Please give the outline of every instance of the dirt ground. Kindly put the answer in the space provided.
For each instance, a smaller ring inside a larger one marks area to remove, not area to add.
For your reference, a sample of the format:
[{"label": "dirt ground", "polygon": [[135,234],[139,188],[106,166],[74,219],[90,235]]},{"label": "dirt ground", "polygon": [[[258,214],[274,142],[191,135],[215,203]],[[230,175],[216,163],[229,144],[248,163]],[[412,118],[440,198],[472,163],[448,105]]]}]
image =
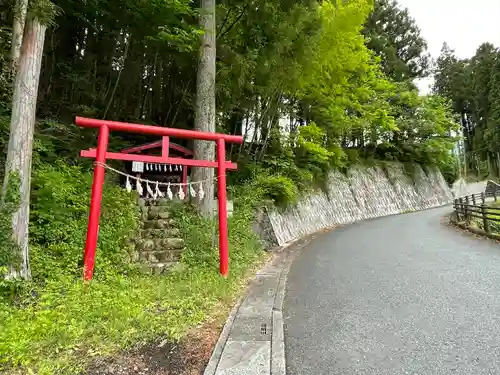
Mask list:
[{"label": "dirt ground", "polygon": [[98,359],[92,363],[82,375],[197,375],[202,374],[210,358],[213,349],[217,341],[224,322],[219,321],[208,323],[189,334],[178,343],[163,341],[154,342],[120,354],[111,358]]}]

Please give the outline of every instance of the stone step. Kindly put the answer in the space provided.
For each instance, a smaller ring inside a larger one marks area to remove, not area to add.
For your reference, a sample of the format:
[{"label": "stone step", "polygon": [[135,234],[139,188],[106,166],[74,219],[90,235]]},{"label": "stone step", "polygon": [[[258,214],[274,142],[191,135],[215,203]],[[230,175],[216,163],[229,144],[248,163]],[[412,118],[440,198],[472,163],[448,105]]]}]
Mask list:
[{"label": "stone step", "polygon": [[151,212],[151,211],[147,214],[147,218],[148,220],[165,219],[169,219],[171,216],[172,215],[168,212]]},{"label": "stone step", "polygon": [[[151,215],[156,215],[161,213],[164,214],[169,214],[170,212],[169,208],[168,207],[160,206],[152,206],[148,207],[148,212]],[[170,215],[169,216],[170,218]]]},{"label": "stone step", "polygon": [[165,197],[164,198],[156,199],[150,199],[140,198],[138,201],[139,206],[144,207],[164,206],[164,207],[186,202],[186,200],[180,200],[180,198],[178,198],[177,194],[173,194],[173,199],[169,199]]},{"label": "stone step", "polygon": [[162,239],[143,239],[139,240],[137,244],[137,248],[139,252],[144,251],[150,251],[173,250],[180,250],[184,248],[184,240],[180,238],[164,238]]},{"label": "stone step", "polygon": [[178,263],[176,262],[168,262],[166,263],[155,263],[147,265],[144,265],[144,270],[149,273],[156,275],[159,275],[166,274],[172,269],[178,265]]},{"label": "stone step", "polygon": [[144,229],[163,229],[172,228],[172,226],[176,224],[174,219],[155,219],[153,220],[148,220],[144,222]]},{"label": "stone step", "polygon": [[141,251],[139,254],[139,260],[142,262],[147,262],[151,264],[164,263],[171,263],[179,261],[183,250],[160,250],[158,251]]},{"label": "stone step", "polygon": [[172,204],[172,201],[167,198],[162,198],[164,199],[158,199],[154,202],[154,206],[161,207],[168,206]]},{"label": "stone step", "polygon": [[184,200],[180,200],[177,195],[176,193],[175,195],[176,189],[175,191],[174,189],[173,194],[174,192],[173,199],[171,200],[167,198],[163,198],[152,201],[150,204],[151,207],[158,206],[164,207],[163,208],[172,206],[174,204],[183,203],[186,201]]},{"label": "stone step", "polygon": [[144,239],[155,239],[174,238],[178,238],[180,235],[180,230],[176,228],[169,228],[167,229],[145,229],[141,231],[141,238]]}]

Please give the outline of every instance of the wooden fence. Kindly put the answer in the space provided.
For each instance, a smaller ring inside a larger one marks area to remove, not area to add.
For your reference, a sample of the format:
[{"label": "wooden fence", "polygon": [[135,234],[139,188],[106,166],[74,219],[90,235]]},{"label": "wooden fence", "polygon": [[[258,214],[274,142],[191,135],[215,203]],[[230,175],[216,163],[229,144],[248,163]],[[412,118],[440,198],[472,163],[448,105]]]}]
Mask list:
[{"label": "wooden fence", "polygon": [[500,223],[500,207],[491,206],[491,203],[500,201],[500,195],[498,189],[487,189],[485,192],[466,196],[454,200],[455,219],[458,223],[462,223],[469,228],[473,218],[480,219],[482,223],[485,234],[492,234],[492,223]]}]

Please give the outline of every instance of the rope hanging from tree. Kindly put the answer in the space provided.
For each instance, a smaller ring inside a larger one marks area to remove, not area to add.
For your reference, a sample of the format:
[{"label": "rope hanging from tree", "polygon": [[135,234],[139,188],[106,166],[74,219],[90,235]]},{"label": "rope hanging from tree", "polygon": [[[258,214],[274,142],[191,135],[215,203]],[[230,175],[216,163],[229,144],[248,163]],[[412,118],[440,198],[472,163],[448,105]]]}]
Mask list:
[{"label": "rope hanging from tree", "polygon": [[[165,197],[171,200],[174,199],[174,194],[172,190],[173,187],[178,187],[178,190],[175,194],[179,199],[184,200],[186,197],[183,187],[187,187],[188,193],[193,198],[197,197],[201,200],[203,200],[205,196],[205,192],[202,185],[211,181],[217,180],[217,175],[213,178],[195,182],[179,183],[162,182],[145,179],[131,175],[116,169],[104,163],[100,163],[96,162],[95,165],[99,165],[111,171],[126,177],[126,182],[125,187],[128,192],[131,192],[133,187],[131,181],[135,181],[136,189],[140,197],[145,194],[143,186],[143,183],[145,183],[147,195],[154,199],[164,198]],[[160,190],[160,186],[167,187],[166,193]]]}]

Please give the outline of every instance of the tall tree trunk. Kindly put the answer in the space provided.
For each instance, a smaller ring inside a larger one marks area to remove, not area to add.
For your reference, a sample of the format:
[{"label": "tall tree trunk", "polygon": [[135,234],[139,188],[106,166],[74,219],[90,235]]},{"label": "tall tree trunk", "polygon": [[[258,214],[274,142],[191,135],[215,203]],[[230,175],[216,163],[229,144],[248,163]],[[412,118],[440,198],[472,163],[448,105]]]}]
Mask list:
[{"label": "tall tree trunk", "polygon": [[[104,120],[105,119],[113,102],[121,77],[127,63],[127,61],[128,53],[132,37],[132,34],[129,34],[126,43],[123,56],[123,65],[119,71],[116,79],[114,87],[103,115]],[[123,39],[125,42],[126,36],[126,34],[124,30],[123,32]]]},{"label": "tall tree trunk", "polygon": [[497,161],[497,177],[500,177],[500,152],[498,152],[496,153]]},{"label": "tall tree trunk", "polygon": [[16,72],[21,51],[21,46],[22,44],[25,25],[28,4],[28,0],[17,0],[15,5],[13,26],[12,33],[11,60],[11,67],[13,72]]},{"label": "tall tree trunk", "polygon": [[[201,7],[200,24],[205,33],[201,38],[201,44],[197,77],[197,89],[195,119],[194,126],[195,130],[210,132],[215,132],[216,109],[215,94],[216,62],[216,47],[215,0],[201,0]],[[196,204],[201,213],[207,215],[211,213],[213,205],[214,191],[213,176],[214,178],[214,169],[210,168],[193,168],[193,181],[207,181],[203,186],[206,194],[203,200],[196,199]],[[197,140],[194,143],[194,159],[215,160],[215,146],[214,142],[201,141]]]},{"label": "tall tree trunk", "polygon": [[164,63],[160,55],[156,63],[155,72],[155,78],[153,81],[153,98],[154,106],[153,121],[161,125],[164,121],[163,116],[162,101],[163,97],[162,98],[163,88],[164,83],[163,68]]},{"label": "tall tree trunk", "polygon": [[20,248],[22,263],[18,265],[17,269],[12,270],[12,276],[16,277],[19,275],[25,279],[29,279],[31,275],[29,263],[28,234],[31,174],[34,131],[38,89],[46,26],[39,23],[37,19],[27,19],[15,83],[12,106],[12,114],[3,188],[3,197],[6,194],[9,180],[13,173],[18,173],[20,180],[20,204],[12,219],[13,240]]},{"label": "tall tree trunk", "polygon": [[466,141],[464,137],[463,148],[463,152],[464,170],[464,180],[467,180],[468,165],[467,162],[467,154]]}]

